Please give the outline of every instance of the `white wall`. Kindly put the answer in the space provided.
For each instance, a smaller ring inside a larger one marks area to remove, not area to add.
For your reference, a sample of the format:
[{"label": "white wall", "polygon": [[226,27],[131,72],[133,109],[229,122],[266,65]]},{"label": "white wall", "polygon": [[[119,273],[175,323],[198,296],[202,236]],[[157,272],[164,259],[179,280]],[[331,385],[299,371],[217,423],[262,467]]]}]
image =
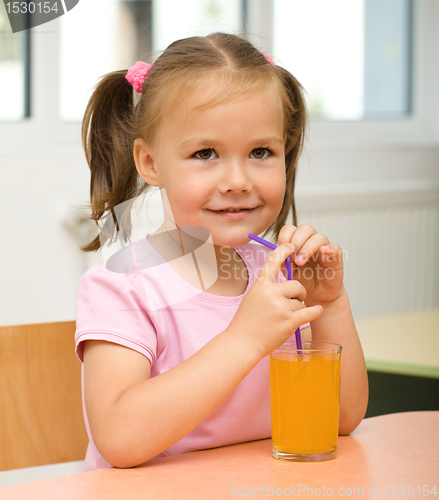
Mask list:
[{"label": "white wall", "polygon": [[[65,225],[72,216],[71,206],[83,204],[88,198],[89,171],[80,146],[61,150],[51,149],[34,152],[1,152],[0,157],[0,202],[1,248],[0,273],[1,278],[0,321],[1,325],[71,320],[75,319],[76,295],[77,285],[82,274],[89,266],[100,262],[100,254],[81,254],[77,245],[86,241],[82,233],[75,235],[65,229]],[[381,190],[391,189],[395,179],[402,179],[414,183],[421,178],[438,182],[439,148],[412,148],[396,149],[348,150],[333,151],[321,149],[305,155],[299,169],[298,198],[299,222],[316,224],[314,216],[312,223],[306,216],[309,206],[308,200],[312,200],[319,192],[327,196],[330,191],[335,199],[350,190],[358,189],[359,183],[366,189],[376,190],[379,179]],[[424,264],[415,258],[413,265],[420,266]],[[323,232],[327,230],[322,223],[317,228]],[[367,316],[368,312],[362,308],[360,316]],[[327,236],[333,240],[336,234],[332,233]],[[363,244],[370,245],[368,237]],[[345,248],[349,252],[354,248]],[[351,252],[350,258],[355,259]]]},{"label": "white wall", "polygon": [[[89,173],[81,148],[79,124],[64,124],[59,121],[56,105],[59,93],[56,76],[58,69],[55,64],[59,43],[59,19],[36,30],[33,40],[34,117],[25,124],[0,124],[0,225],[1,229],[0,288],[0,325],[70,320],[75,318],[77,284],[84,270],[94,263],[99,262],[99,256],[86,256],[78,250],[78,240],[84,241],[84,234],[74,235],[65,228],[68,207],[87,201]],[[423,75],[417,85],[418,112],[414,118],[404,123],[336,123],[332,124],[318,123],[313,124],[305,153],[300,163],[298,190],[303,200],[325,190],[342,192],[364,183],[390,190],[392,182],[424,180],[434,182],[439,180],[439,100],[438,96],[439,44],[435,28],[439,19],[437,4],[425,0],[424,6],[430,4],[431,12],[417,19],[421,25],[422,50],[416,64],[422,69]]]},{"label": "white wall", "polygon": [[367,183],[371,184],[390,183],[394,181],[407,180],[405,181],[424,179],[433,181],[439,179],[439,148],[432,144],[427,146],[407,145],[371,146],[365,145],[354,147],[339,147],[335,148],[308,146],[302,156],[298,172],[298,191],[306,191],[327,186],[332,188],[336,185]]},{"label": "white wall", "polygon": [[84,262],[75,240],[62,226],[70,205],[83,203],[87,200],[88,168],[80,148],[52,149],[33,152],[25,151],[1,152],[0,189],[1,259],[0,267],[1,283],[0,294],[0,325],[70,320],[75,319],[75,298],[78,279],[85,270]]}]

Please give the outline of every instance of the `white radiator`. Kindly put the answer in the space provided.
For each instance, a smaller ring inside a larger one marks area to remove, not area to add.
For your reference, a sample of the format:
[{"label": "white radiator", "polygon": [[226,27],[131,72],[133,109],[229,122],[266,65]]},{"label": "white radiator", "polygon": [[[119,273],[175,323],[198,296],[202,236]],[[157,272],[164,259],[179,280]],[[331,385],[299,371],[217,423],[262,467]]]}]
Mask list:
[{"label": "white radiator", "polygon": [[359,318],[439,307],[439,183],[435,181],[412,181],[373,185],[337,187],[332,190],[324,187],[321,191],[299,192],[295,195],[299,224],[309,224],[328,237],[331,242],[338,243],[344,251],[345,273],[345,285],[350,297],[354,317]]}]

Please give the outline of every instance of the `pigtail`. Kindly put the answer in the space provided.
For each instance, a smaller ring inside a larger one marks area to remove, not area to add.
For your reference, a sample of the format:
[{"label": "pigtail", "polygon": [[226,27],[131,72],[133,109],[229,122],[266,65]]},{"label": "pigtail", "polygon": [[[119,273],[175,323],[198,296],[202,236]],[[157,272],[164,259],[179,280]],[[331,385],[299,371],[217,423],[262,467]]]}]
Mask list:
[{"label": "pigtail", "polygon": [[297,216],[295,204],[294,192],[298,161],[302,153],[308,119],[303,89],[301,85],[292,74],[282,68],[285,77],[284,86],[290,99],[294,112],[289,115],[286,125],[287,127],[287,135],[288,139],[286,144],[285,153],[286,168],[287,176],[286,183],[289,188],[285,205],[292,208],[293,224],[297,226]]},{"label": "pigtail", "polygon": [[280,213],[276,220],[264,234],[272,233],[277,241],[280,230],[285,224],[291,212],[293,225],[297,226],[297,215],[295,203],[295,185],[298,161],[302,152],[308,119],[307,114],[307,110],[302,86],[290,72],[278,66],[277,69],[280,73],[282,83],[290,102],[290,111],[287,115],[286,125],[285,163],[286,165],[286,190],[283,205]]},{"label": "pigtail", "polygon": [[[101,221],[100,228],[100,235],[91,242],[80,249],[85,252],[98,250],[105,241],[114,237],[114,230],[120,231],[119,223],[123,229],[118,235],[126,242],[131,231],[131,220],[129,214],[129,210],[125,210],[125,216],[122,224],[119,214],[116,220],[114,208],[139,194],[140,180],[135,166],[133,154],[132,119],[134,110],[133,93],[133,88],[125,78],[127,71],[123,70],[107,74],[100,81],[89,102],[85,112],[82,127],[82,140],[86,157],[91,173],[90,196],[90,220]],[[102,223],[104,212],[106,220]],[[143,184],[143,190],[149,186]]]}]

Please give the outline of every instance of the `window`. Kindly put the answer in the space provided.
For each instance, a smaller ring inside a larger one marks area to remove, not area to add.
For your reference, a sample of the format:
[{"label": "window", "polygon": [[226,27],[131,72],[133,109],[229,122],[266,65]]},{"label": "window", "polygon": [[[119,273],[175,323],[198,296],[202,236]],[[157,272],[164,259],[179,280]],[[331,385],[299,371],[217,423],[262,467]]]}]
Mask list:
[{"label": "window", "polygon": [[198,0],[191,2],[183,2],[179,0],[106,0],[106,6],[103,10],[101,2],[96,1],[80,2],[76,8],[61,19],[60,76],[61,85],[60,106],[61,119],[68,121],[76,121],[81,120],[93,86],[102,75],[109,72],[130,67],[138,60],[151,61],[155,54],[177,39],[194,35],[204,35],[214,31],[224,30],[239,33],[243,25],[242,0]]},{"label": "window", "polygon": [[0,1],[0,110],[0,121],[17,121],[29,116],[30,112],[29,73],[29,46],[30,42],[29,31],[24,31],[13,35],[4,3]]},{"label": "window", "polygon": [[[308,76],[300,70],[298,62],[291,59],[298,52],[292,42],[293,32],[300,30],[300,23],[317,21],[326,16],[326,10],[314,11],[306,18],[294,19],[290,9],[295,5],[303,9],[324,0],[195,0],[186,3],[176,0],[106,0],[104,10],[101,0],[81,1],[65,15],[40,27],[12,35],[5,14],[4,3],[0,2],[0,139],[3,151],[20,147],[79,146],[80,124],[85,107],[94,85],[103,74],[119,68],[127,68],[137,60],[147,60],[150,50],[154,56],[172,41],[182,37],[222,30],[237,33],[247,30],[250,40],[294,73],[311,95],[310,72],[325,66],[307,61]],[[326,27],[328,31],[344,28],[348,41],[339,49],[348,50],[347,45],[356,45],[359,54],[352,67],[358,84],[356,97],[342,101],[343,106],[337,110],[323,102],[322,94],[309,104],[313,117],[309,139],[313,145],[334,147],[364,144],[376,146],[386,144],[436,144],[439,136],[439,111],[437,98],[439,49],[439,2],[435,0],[325,0],[325,4],[332,6],[332,15],[341,19],[337,27],[335,20]],[[373,6],[392,5],[396,3],[400,14],[390,21],[388,14],[381,26],[370,23],[368,13]],[[405,33],[397,44],[391,41],[380,45],[382,59],[372,58],[379,65],[373,71],[368,68],[368,56],[379,50],[372,44],[387,36],[384,28],[391,28],[394,33]],[[309,43],[301,39],[301,47],[310,50],[313,43],[323,48],[332,36],[324,37],[315,29]],[[336,71],[322,72],[322,77],[317,78],[319,85],[331,79],[341,86],[343,82]],[[367,83],[367,74],[382,77],[383,70],[388,71],[382,83]],[[372,89],[372,96],[381,108],[373,108],[366,89]],[[393,65],[384,58],[394,54]],[[29,46],[31,42],[32,60],[29,65]],[[399,90],[396,85],[397,81],[405,83]],[[383,103],[393,106],[390,110],[382,107]],[[380,97],[377,88],[384,92]]]},{"label": "window", "polygon": [[295,75],[305,88],[310,117],[333,120],[360,120],[364,118],[392,118],[408,115],[411,110],[411,73],[412,25],[413,17],[412,0],[346,0],[274,0],[274,56]]}]

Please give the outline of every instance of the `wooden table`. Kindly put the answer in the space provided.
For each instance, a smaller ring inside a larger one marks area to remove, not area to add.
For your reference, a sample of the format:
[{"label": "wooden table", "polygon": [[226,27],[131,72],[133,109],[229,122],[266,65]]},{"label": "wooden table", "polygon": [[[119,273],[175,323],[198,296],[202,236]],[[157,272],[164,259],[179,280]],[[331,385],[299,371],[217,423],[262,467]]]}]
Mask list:
[{"label": "wooden table", "polygon": [[439,309],[371,318],[359,319],[355,321],[366,360],[367,368],[374,371],[428,377],[439,378]]},{"label": "wooden table", "polygon": [[[5,500],[50,500],[151,499],[213,499],[255,497],[311,496],[311,489],[314,496],[342,496],[372,498],[384,498],[404,496],[415,498],[439,498],[439,412],[411,412],[385,415],[364,420],[352,435],[339,438],[338,456],[335,460],[317,463],[291,463],[279,461],[271,457],[271,440],[257,441],[150,461],[146,467],[128,469],[109,468],[13,486],[0,489],[0,499]],[[436,486],[436,497],[431,491]]]}]

